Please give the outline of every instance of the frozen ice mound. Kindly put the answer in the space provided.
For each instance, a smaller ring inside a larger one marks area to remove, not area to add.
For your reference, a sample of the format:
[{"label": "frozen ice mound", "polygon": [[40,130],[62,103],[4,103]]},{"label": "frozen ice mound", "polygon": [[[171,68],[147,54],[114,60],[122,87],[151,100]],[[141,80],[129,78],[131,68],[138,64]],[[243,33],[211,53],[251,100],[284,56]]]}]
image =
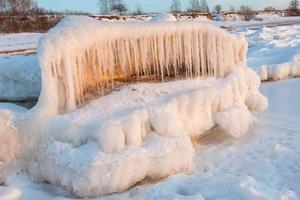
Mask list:
[{"label": "frozen ice mound", "polygon": [[191,173],[193,169],[193,159],[194,151],[189,137],[185,135],[177,138],[170,139],[159,136],[154,133],[150,133],[146,138],[141,147],[131,146],[127,146],[124,150],[117,153],[109,154],[103,152],[95,142],[90,142],[77,148],[67,143],[55,142],[43,145],[37,155],[37,159],[38,165],[32,169],[37,179],[42,181],[46,180],[50,182],[64,187],[82,197],[95,197],[117,192],[121,192],[125,190],[146,178],[153,179],[163,178],[169,175],[180,172]]},{"label": "frozen ice mound", "polygon": [[[260,79],[251,69],[240,67],[223,79],[204,80],[198,87],[195,81],[182,81],[175,91],[176,82],[156,84],[135,85],[131,86],[137,90],[141,90],[145,97],[160,93],[158,97],[144,101],[140,104],[136,101],[140,94],[136,92],[129,93],[127,88],[96,100],[72,113],[68,113],[57,117],[49,126],[49,140],[45,141],[34,156],[36,162],[32,165],[31,172],[37,180],[50,182],[65,188],[81,197],[92,197],[106,195],[111,193],[124,191],[145,178],[157,179],[181,172],[192,173],[194,151],[190,138],[204,136],[213,126],[220,126],[227,134],[237,138],[242,137],[253,123],[255,118],[251,111],[258,112],[265,110],[268,105],[266,98],[261,95],[257,95]],[[112,106],[111,110],[105,110],[106,100],[111,102]],[[118,102],[113,102],[109,99],[118,99]],[[160,92],[165,90],[165,95]],[[249,97],[254,100],[249,101]]]}]

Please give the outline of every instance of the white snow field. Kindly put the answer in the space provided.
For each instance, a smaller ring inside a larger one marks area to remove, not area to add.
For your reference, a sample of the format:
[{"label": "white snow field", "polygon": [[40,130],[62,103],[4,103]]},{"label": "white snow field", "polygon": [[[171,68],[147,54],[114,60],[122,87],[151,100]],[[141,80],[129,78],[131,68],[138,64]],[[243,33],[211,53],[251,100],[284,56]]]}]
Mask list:
[{"label": "white snow field", "polygon": [[[243,137],[255,120],[254,113],[264,111],[268,105],[267,99],[258,91],[260,79],[253,70],[246,66],[247,41],[244,37],[230,34],[224,30],[208,24],[171,22],[126,24],[103,23],[86,17],[67,17],[58,26],[50,31],[40,40],[38,54],[42,75],[42,88],[40,97],[36,106],[28,111],[21,110],[16,106],[11,109],[9,104],[3,104],[0,110],[0,121],[5,129],[0,131],[4,138],[15,137],[6,143],[2,140],[0,146],[11,146],[11,142],[19,144],[21,148],[14,148],[10,156],[6,156],[0,160],[5,171],[4,182],[8,185],[13,184],[15,178],[6,175],[22,170],[29,173],[30,177],[39,182],[48,182],[61,187],[81,197],[97,197],[125,190],[144,180],[156,180],[178,173],[194,173],[194,148],[191,140],[209,134],[211,129],[217,127],[224,131],[224,134],[236,138]],[[90,87],[101,92],[101,86],[107,82],[114,83],[115,78],[127,78],[131,76],[158,76],[161,82],[167,77],[176,78],[176,74],[195,79],[160,83],[134,84],[90,102],[84,99],[84,95],[89,92]],[[93,36],[85,33],[94,32]],[[17,161],[13,162],[16,155]]]},{"label": "white snow field", "polygon": [[300,76],[300,25],[294,25],[292,26],[285,26],[269,28],[265,27],[261,29],[255,30],[248,30],[244,33],[248,39],[250,48],[247,56],[248,58],[248,65],[256,70],[260,76],[263,81],[270,80],[278,80],[285,79],[291,77],[295,77]]}]

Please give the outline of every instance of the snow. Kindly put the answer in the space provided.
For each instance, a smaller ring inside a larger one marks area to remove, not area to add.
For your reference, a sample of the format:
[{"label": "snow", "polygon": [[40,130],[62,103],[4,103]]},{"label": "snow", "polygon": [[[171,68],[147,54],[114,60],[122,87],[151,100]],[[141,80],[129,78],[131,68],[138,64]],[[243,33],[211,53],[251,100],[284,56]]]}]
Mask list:
[{"label": "snow", "polygon": [[265,19],[261,21],[254,20],[248,21],[238,20],[218,21],[213,21],[211,22],[221,27],[232,28],[238,29],[243,28],[250,28],[257,29],[266,26],[275,27],[277,26],[299,24],[300,22],[300,18],[299,16],[297,17],[282,17]]},{"label": "snow", "polygon": [[[254,15],[254,19],[252,20],[263,21],[269,21],[273,20],[273,21],[282,19],[283,15],[283,13],[275,12],[259,12]],[[236,12],[232,12],[228,13],[224,12],[226,13],[222,13],[220,18],[221,18],[222,21],[241,21],[244,17],[240,14]]]},{"label": "snow", "polygon": [[37,99],[40,93],[41,87],[40,69],[38,65],[37,57],[35,55],[21,56],[20,55],[6,56],[0,55],[0,100],[11,101],[27,101],[33,99]]},{"label": "snow", "polygon": [[[32,150],[32,157],[29,167],[30,175],[40,182],[46,181],[62,187],[82,197],[95,197],[123,191],[148,177],[155,180],[176,173],[182,172],[191,173],[194,168],[194,150],[190,137],[197,138],[206,135],[208,131],[217,125],[227,134],[238,137],[246,133],[255,118],[249,111],[247,106],[257,109],[256,105],[246,105],[245,102],[248,92],[257,91],[261,81],[251,69],[244,67],[238,67],[224,79],[213,78],[201,80],[186,80],[163,83],[147,83],[128,86],[119,91],[100,98],[73,112],[57,116],[42,129],[44,133],[34,132],[42,137],[39,145]],[[264,103],[263,111],[267,106],[267,100],[261,95],[257,100]],[[25,140],[28,136],[25,128],[21,127]],[[30,143],[26,143],[26,149]]]},{"label": "snow", "polygon": [[249,41],[250,47],[248,54],[248,65],[254,68],[258,73],[263,81],[270,80],[277,80],[286,79],[290,77],[295,77],[300,76],[300,37],[299,39],[300,25],[294,25],[292,26],[286,26],[270,28],[265,27],[261,29],[257,30],[246,30],[244,33],[247,37]]},{"label": "snow", "polygon": [[[257,121],[246,136],[237,141],[227,137],[218,130],[213,131],[211,134],[197,141],[195,148],[195,170],[193,175],[178,174],[156,182],[143,182],[122,193],[111,195],[96,199],[106,199],[110,200],[115,199],[206,199],[260,199],[264,200],[269,199],[285,199],[298,200],[300,193],[299,189],[300,151],[299,145],[300,138],[298,133],[300,129],[298,121],[299,117],[299,106],[300,90],[300,79],[291,79],[283,81],[266,83],[261,88],[263,93],[269,99],[270,107],[266,112],[259,115]],[[22,191],[22,195],[21,200],[38,200],[42,199],[47,200],[69,200],[78,198],[54,186],[50,185],[33,182],[27,178],[25,179],[21,176],[14,176],[6,183],[12,188]],[[84,159],[87,155],[79,157]]]},{"label": "snow", "polygon": [[33,99],[37,99],[39,96],[41,88],[40,69],[38,65],[38,60],[35,54],[38,41],[42,34],[32,33],[20,33],[16,34],[0,34],[0,101],[27,101]]},{"label": "snow", "polygon": [[22,193],[20,190],[13,188],[8,187],[4,187],[0,186],[0,200],[14,200],[20,198]]},{"label": "snow", "polygon": [[[36,52],[36,47],[38,39],[44,34],[24,33],[19,34],[1,34],[0,37],[0,52],[4,52],[5,50],[10,50],[9,54],[0,54],[0,99],[7,101],[21,101],[36,100],[39,96],[41,88],[40,72],[36,55],[30,53]],[[272,26],[284,23],[295,23],[300,21],[299,17],[282,17],[274,19],[267,19],[263,21],[252,21],[248,22],[242,21],[225,21],[215,22],[207,19],[202,21],[200,18],[190,19],[194,21],[200,20],[203,23],[213,23],[219,26],[229,27],[233,26],[238,28],[238,32],[244,33],[249,40],[250,46],[252,47],[254,41],[259,40],[262,52],[265,45],[269,45],[269,39],[258,39],[261,26],[271,24]],[[267,61],[266,63],[261,55],[260,61],[262,65],[266,65],[257,70],[263,80],[267,80],[271,73],[272,74],[276,74],[276,79],[280,79],[286,77],[286,70],[294,74],[300,74],[297,66],[293,64],[291,68],[291,63],[296,63],[297,59],[295,55],[295,61],[291,61],[294,59],[288,56],[296,53],[292,52],[281,54],[287,57],[285,63],[280,62],[278,57],[274,63],[284,64],[277,69],[280,71],[285,71],[285,73],[277,72],[274,70],[276,66],[270,66]],[[261,65],[257,63],[253,62],[249,62],[250,67],[257,69]],[[257,50],[251,47],[247,57],[252,57],[252,52]],[[273,33],[268,33],[276,37],[279,35],[274,27]],[[185,21],[187,20],[185,16],[181,16],[180,20]],[[295,33],[292,40],[296,41]],[[246,29],[244,27],[250,27],[250,30]],[[256,32],[255,36],[250,35],[255,32]],[[298,29],[292,28],[296,31],[300,31]],[[285,60],[281,55],[280,59]],[[287,25],[285,29],[290,29]],[[253,30],[253,28],[258,29],[257,31]],[[271,67],[273,70],[267,70]],[[296,50],[297,46],[292,49]],[[243,27],[241,31],[239,27]],[[269,75],[267,71],[271,71]],[[252,36],[253,41],[250,40]],[[289,47],[284,48],[288,49]]]},{"label": "snow", "polygon": [[190,139],[186,136],[176,138],[171,140],[157,135],[154,133],[148,135],[146,140],[142,148],[132,146],[119,153],[111,154],[107,154],[102,152],[97,143],[90,142],[75,149],[69,144],[57,142],[52,143],[47,146],[42,148],[37,156],[37,167],[32,169],[32,173],[40,181],[46,180],[50,182],[64,187],[82,197],[94,197],[112,193],[124,191],[136,183],[147,177],[151,179],[157,179],[162,178],[177,172],[192,172],[193,168],[193,155],[194,151],[191,144]]},{"label": "snow", "polygon": [[40,38],[42,34],[38,33],[17,33],[15,34],[6,34],[0,35],[0,53],[5,52],[9,52],[11,53],[16,52],[21,50],[23,51],[27,50],[27,54],[29,52],[34,52],[38,43],[39,39]]},{"label": "snow", "polygon": [[149,22],[155,23],[158,22],[164,22],[173,21],[177,21],[176,17],[173,14],[169,13],[158,13],[150,19]]},{"label": "snow", "polygon": [[16,156],[17,155],[20,148],[20,136],[18,131],[16,127],[14,126],[13,119],[19,116],[27,110],[23,108],[12,104],[8,104],[0,103],[0,128],[1,126],[0,135],[0,139],[1,137],[0,144],[0,183],[4,183],[5,175],[11,162]]},{"label": "snow", "polygon": [[[33,179],[40,182],[45,181],[60,186],[81,197],[95,197],[123,191],[147,178],[155,180],[177,173],[192,173],[194,168],[194,150],[191,140],[206,135],[208,131],[217,126],[227,134],[238,138],[245,134],[252,124],[255,117],[249,110],[264,111],[268,105],[266,98],[261,95],[250,95],[254,92],[259,93],[260,79],[246,64],[247,43],[245,38],[229,34],[225,31],[211,25],[195,23],[166,22],[158,23],[117,24],[99,22],[85,17],[74,17],[65,19],[41,39],[38,49],[38,54],[42,75],[42,90],[38,103],[34,108],[19,115],[11,115],[9,119],[14,127],[7,126],[7,131],[1,132],[5,136],[10,132],[17,131],[21,138],[21,146],[15,149],[20,151],[20,159],[16,167],[20,170],[27,170]],[[97,81],[107,81],[106,77],[115,78],[118,69],[121,76],[144,76],[159,75],[162,82],[173,66],[175,75],[183,72],[186,77],[199,77],[195,79],[153,84],[148,83],[129,86],[81,106],[76,105],[75,99],[83,95],[83,89],[93,84],[91,79],[97,71],[93,71],[97,66],[104,77]],[[132,51],[120,48],[124,42],[131,47]],[[106,47],[113,47],[121,45],[110,53]],[[127,30],[127,34],[118,35],[120,30]],[[175,50],[176,57],[172,58],[171,50]],[[258,99],[254,101],[246,101],[249,97]],[[96,35],[84,34],[93,30]],[[192,38],[195,41],[192,46],[188,45]],[[9,157],[7,162],[13,161],[14,157]],[[121,56],[130,55],[131,59]],[[144,41],[139,45],[137,41]],[[120,64],[120,69],[115,68]],[[142,44],[144,48],[139,48]]]},{"label": "snow", "polygon": [[[259,92],[260,79],[253,71],[245,66],[245,59],[241,59],[238,65],[234,65],[222,77],[198,78],[161,83],[145,83],[133,84],[98,99],[79,106],[72,112],[60,112],[60,107],[56,107],[57,88],[49,83],[37,106],[29,111],[7,104],[0,104],[0,128],[1,138],[11,138],[1,145],[5,151],[12,149],[2,155],[8,155],[5,159],[5,170],[0,166],[5,186],[0,188],[0,198],[18,199],[21,191],[22,199],[77,199],[69,191],[81,197],[96,197],[126,190],[122,193],[104,197],[106,199],[215,199],[223,198],[232,199],[299,199],[299,138],[297,133],[300,129],[298,120],[299,78],[276,83],[266,83],[261,90],[269,98],[270,110],[255,117],[254,113],[264,111],[268,105],[268,100]],[[251,36],[257,30],[245,30],[243,34],[247,36],[250,42],[250,50],[249,55],[255,51],[256,39],[251,40]],[[290,38],[297,38],[297,29],[290,31],[291,27],[282,27],[283,32]],[[43,78],[44,83],[56,81],[51,75],[50,70],[44,69]],[[258,40],[263,48],[270,43],[268,36]],[[16,162],[10,163],[19,152],[21,159]],[[51,59],[61,52],[43,58]],[[47,91],[55,91],[53,96],[48,96]],[[243,58],[246,52],[246,48],[240,51]],[[45,68],[47,60],[40,60]],[[291,62],[292,57],[287,57],[286,63]],[[11,163],[15,165],[6,172]],[[173,175],[161,181],[154,181]],[[19,135],[22,142],[19,148]],[[22,178],[24,170],[26,179]],[[293,49],[289,44],[286,48]],[[260,63],[266,62],[261,58]]]}]

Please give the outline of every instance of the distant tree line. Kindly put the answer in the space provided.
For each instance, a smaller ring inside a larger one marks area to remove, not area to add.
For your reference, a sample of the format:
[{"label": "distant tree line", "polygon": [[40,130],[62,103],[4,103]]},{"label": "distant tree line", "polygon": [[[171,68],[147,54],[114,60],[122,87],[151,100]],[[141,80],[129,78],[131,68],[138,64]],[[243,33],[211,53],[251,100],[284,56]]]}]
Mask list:
[{"label": "distant tree line", "polygon": [[27,16],[32,15],[30,16],[37,15],[91,15],[90,13],[81,11],[74,11],[70,10],[60,11],[47,10],[38,6],[38,4],[36,0],[0,0],[0,13],[1,15],[10,16]]},{"label": "distant tree line", "polygon": [[12,15],[30,15],[39,13],[41,11],[36,1],[32,0],[0,0],[0,12]]}]

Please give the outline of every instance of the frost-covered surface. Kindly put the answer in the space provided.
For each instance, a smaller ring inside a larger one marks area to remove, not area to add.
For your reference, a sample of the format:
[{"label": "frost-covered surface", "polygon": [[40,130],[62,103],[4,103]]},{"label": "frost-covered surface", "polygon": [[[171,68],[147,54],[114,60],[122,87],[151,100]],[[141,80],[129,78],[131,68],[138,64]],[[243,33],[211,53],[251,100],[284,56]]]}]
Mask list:
[{"label": "frost-covered surface", "polygon": [[248,53],[248,65],[254,68],[260,76],[263,81],[268,80],[277,80],[300,76],[300,25],[294,25],[292,26],[286,26],[270,28],[265,27],[261,29],[255,30],[249,30],[245,31],[245,35],[248,39],[250,47]]}]

